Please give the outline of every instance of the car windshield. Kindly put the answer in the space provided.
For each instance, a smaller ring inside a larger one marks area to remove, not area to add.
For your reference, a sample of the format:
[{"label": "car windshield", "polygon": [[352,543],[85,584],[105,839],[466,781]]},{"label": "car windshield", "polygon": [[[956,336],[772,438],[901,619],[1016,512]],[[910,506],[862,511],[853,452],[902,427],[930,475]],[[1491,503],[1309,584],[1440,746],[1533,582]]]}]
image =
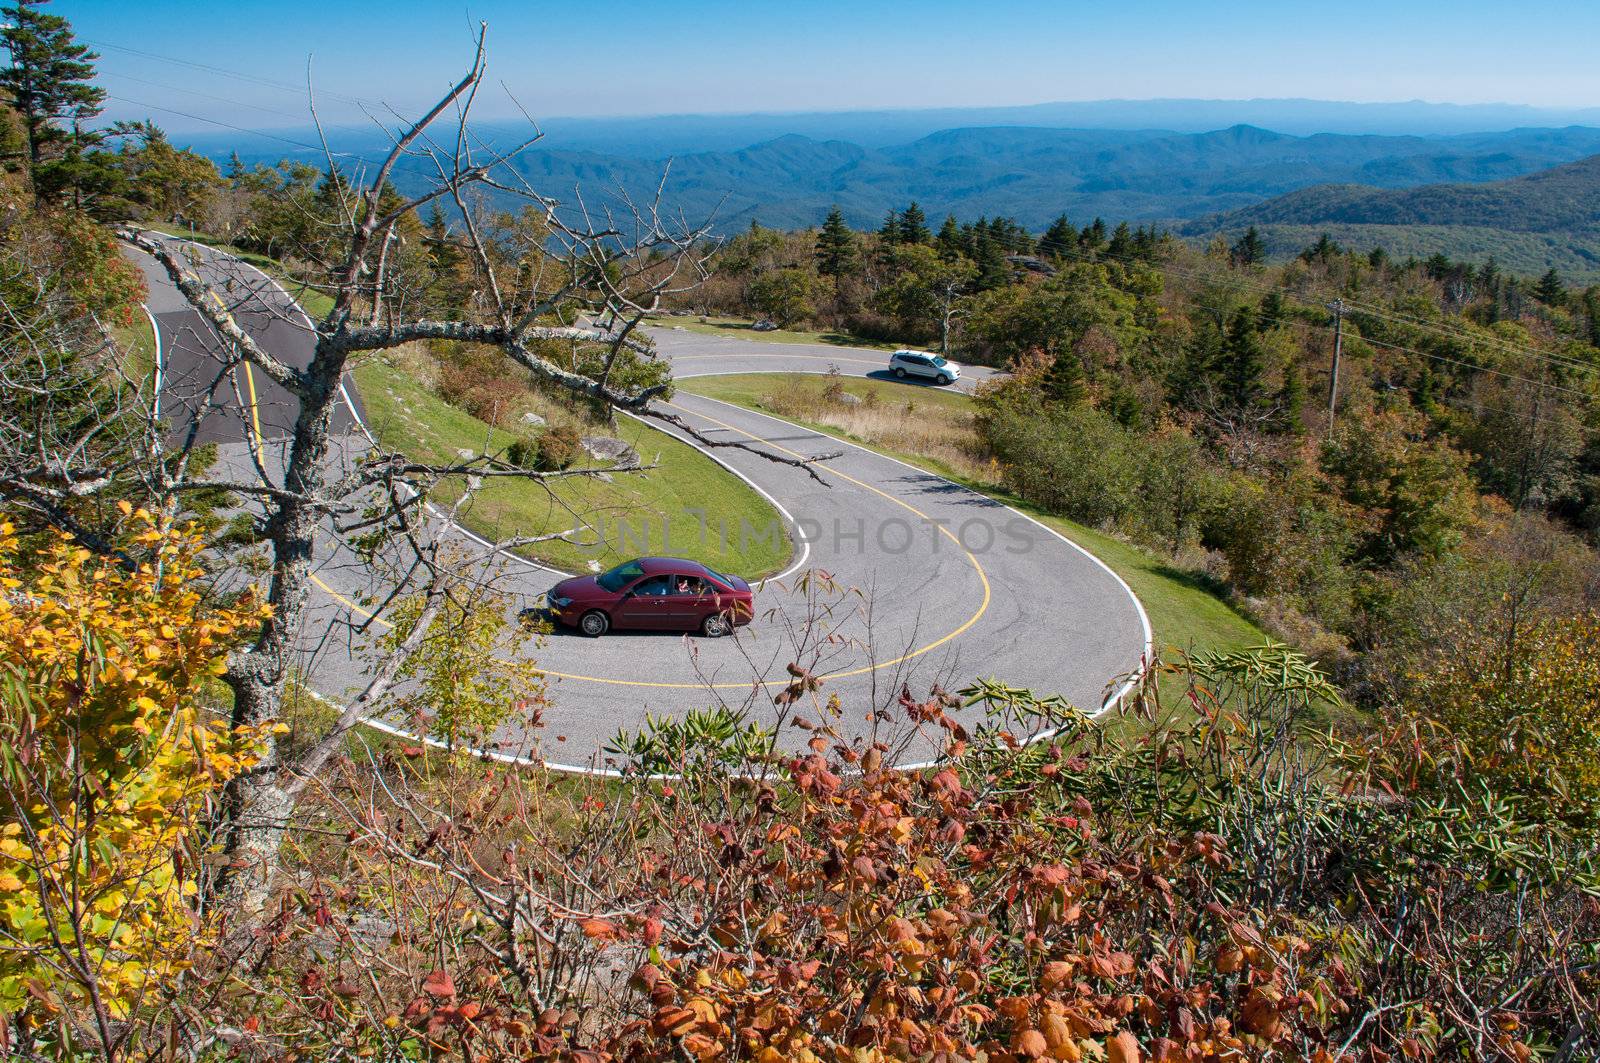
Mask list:
[{"label": "car windshield", "polygon": [[945,358],[937,356],[933,358],[933,364],[937,367],[943,367],[948,364]]},{"label": "car windshield", "polygon": [[643,574],[643,566],[637,561],[630,561],[617,566],[597,577],[596,581],[602,588],[608,592],[614,593],[620,590],[631,580]]},{"label": "car windshield", "polygon": [[733,580],[729,577],[707,567],[706,571],[712,578],[726,587],[731,588],[735,586]]}]

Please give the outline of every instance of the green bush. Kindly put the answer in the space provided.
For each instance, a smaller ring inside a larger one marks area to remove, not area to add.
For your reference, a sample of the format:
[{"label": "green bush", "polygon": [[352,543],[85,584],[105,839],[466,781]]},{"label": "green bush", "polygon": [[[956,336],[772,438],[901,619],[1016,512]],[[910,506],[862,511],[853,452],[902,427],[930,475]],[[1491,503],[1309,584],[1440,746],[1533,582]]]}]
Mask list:
[{"label": "green bush", "polygon": [[540,453],[539,442],[534,438],[522,437],[513,441],[507,449],[506,460],[509,464],[522,469],[539,469]]}]

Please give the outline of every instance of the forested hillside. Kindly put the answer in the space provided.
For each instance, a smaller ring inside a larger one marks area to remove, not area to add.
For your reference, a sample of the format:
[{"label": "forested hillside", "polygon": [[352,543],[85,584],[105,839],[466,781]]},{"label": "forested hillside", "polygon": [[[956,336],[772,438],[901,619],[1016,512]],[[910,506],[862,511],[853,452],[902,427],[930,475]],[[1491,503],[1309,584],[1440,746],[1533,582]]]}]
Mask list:
[{"label": "forested hillside", "polygon": [[[698,313],[763,315],[780,324],[943,348],[954,358],[1008,367],[1013,378],[980,393],[978,426],[1007,489],[1054,512],[1125,535],[1228,590],[1279,635],[1314,655],[1361,698],[1395,698],[1455,615],[1495,629],[1509,579],[1557,616],[1591,607],[1600,591],[1595,540],[1600,524],[1600,287],[1571,288],[1552,270],[1533,280],[1436,256],[1423,262],[1347,251],[1325,237],[1275,266],[1255,230],[1203,253],[1153,228],[1057,222],[1037,237],[1009,219],[932,225],[915,203],[869,234],[852,232],[837,213],[821,229],[787,233],[753,227],[718,252],[719,274],[682,304]],[[1337,394],[1330,403],[1334,300],[1342,300],[1342,363]]]},{"label": "forested hillside", "polygon": [[[1122,130],[1022,127],[969,127],[944,129],[905,143],[865,146],[850,141],[789,134],[731,150],[685,151],[669,158],[539,146],[519,157],[515,168],[530,180],[568,191],[581,184],[591,202],[604,202],[623,188],[637,200],[653,195],[666,172],[665,192],[688,215],[713,217],[717,231],[733,233],[753,220],[782,229],[818,224],[835,203],[856,227],[874,226],[887,210],[915,199],[936,217],[953,212],[963,221],[1002,214],[1041,231],[1061,209],[1085,218],[1096,216],[1134,220],[1192,218],[1238,208],[1314,184],[1343,181],[1396,189],[1438,181],[1482,182],[1518,176],[1600,152],[1600,128],[1526,129],[1445,136],[1288,135],[1252,126],[1238,125],[1196,134],[1137,128]],[[243,153],[245,165],[274,164],[283,157],[321,167],[326,164],[319,151],[287,152],[279,145]],[[402,190],[429,177],[425,168],[410,172],[403,164],[395,178]],[[490,142],[510,141],[516,134],[504,130]]]},{"label": "forested hillside", "polygon": [[1540,272],[1553,266],[1586,277],[1600,277],[1600,154],[1534,174],[1479,184],[1432,184],[1410,189],[1385,189],[1361,185],[1319,185],[1294,192],[1196,224],[1185,231],[1198,235],[1218,230],[1233,236],[1255,225],[1271,247],[1320,227],[1343,242],[1365,249],[1382,244],[1391,254],[1423,256],[1438,252],[1482,262],[1491,253],[1505,266]]}]

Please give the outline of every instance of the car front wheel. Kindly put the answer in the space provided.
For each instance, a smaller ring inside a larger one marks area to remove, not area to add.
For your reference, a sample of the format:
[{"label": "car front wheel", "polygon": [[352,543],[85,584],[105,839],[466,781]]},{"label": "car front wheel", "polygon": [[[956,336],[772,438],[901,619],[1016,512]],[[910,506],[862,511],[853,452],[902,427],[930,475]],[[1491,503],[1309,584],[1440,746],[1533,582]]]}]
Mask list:
[{"label": "car front wheel", "polygon": [[605,613],[598,610],[593,610],[586,613],[580,618],[579,627],[582,633],[590,637],[598,637],[606,633],[609,628],[609,620]]},{"label": "car front wheel", "polygon": [[718,613],[705,618],[701,626],[702,634],[709,638],[717,638],[727,635],[731,629],[728,619],[724,614]]}]

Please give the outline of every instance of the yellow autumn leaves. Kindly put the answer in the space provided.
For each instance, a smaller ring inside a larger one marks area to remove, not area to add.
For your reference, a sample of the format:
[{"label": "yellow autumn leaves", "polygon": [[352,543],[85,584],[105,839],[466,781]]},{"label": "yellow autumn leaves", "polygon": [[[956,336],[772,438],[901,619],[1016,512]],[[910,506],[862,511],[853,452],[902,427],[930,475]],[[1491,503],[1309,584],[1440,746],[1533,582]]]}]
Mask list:
[{"label": "yellow autumn leaves", "polygon": [[123,507],[127,535],[118,553],[105,558],[62,538],[25,557],[10,524],[0,523],[0,801],[5,821],[0,830],[0,1014],[21,1015],[35,1026],[93,1007],[119,1018],[130,1014],[145,996],[183,970],[206,931],[192,904],[203,862],[205,829],[222,785],[255,762],[258,737],[203,709],[197,697],[202,681],[220,672],[224,654],[263,613],[248,597],[222,607],[208,601],[194,535],[164,527],[148,514]]}]

